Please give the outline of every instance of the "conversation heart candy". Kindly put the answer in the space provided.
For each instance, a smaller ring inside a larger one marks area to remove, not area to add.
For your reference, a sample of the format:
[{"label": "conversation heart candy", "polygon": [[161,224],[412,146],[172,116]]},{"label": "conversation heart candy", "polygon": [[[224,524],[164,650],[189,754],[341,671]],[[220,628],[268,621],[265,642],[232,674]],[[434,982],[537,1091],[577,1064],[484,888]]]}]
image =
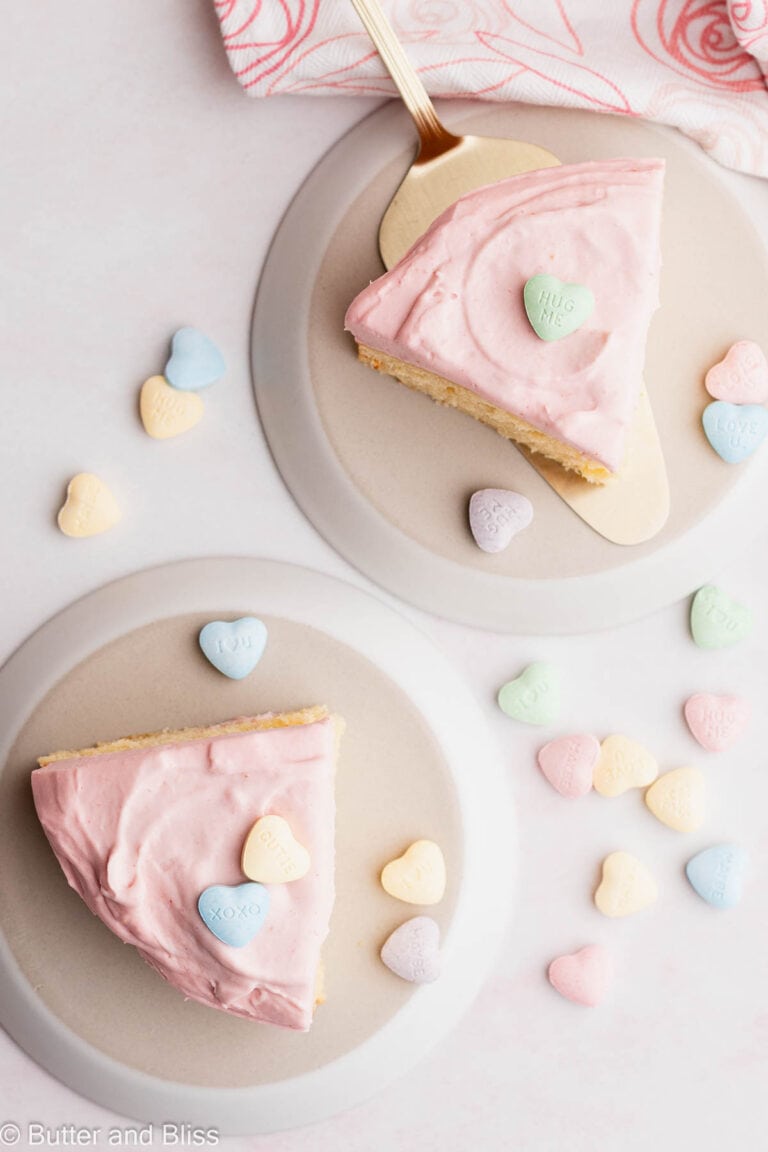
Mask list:
[{"label": "conversation heart candy", "polygon": [[602,863],[602,880],[594,895],[594,901],[598,909],[605,915],[612,918],[624,917],[645,909],[656,902],[658,895],[658,889],[652,874],[639,859],[624,851],[619,851],[610,854]]},{"label": "conversation heart candy", "polygon": [[222,942],[232,947],[239,948],[246,946],[261,929],[269,909],[269,892],[259,883],[244,883],[236,886],[216,885],[206,888],[201,894],[198,901],[199,914],[208,929]]},{"label": "conversation heart candy", "polygon": [[732,908],[738,904],[742,898],[743,884],[747,861],[746,852],[740,846],[730,843],[722,843],[703,850],[690,859],[686,866],[686,875],[695,892],[705,901],[713,907],[724,910]]},{"label": "conversation heart candy", "polygon": [[504,550],[515,536],[530,524],[533,518],[533,508],[530,500],[518,493],[501,489],[482,489],[472,495],[469,505],[469,523],[473,537],[479,548],[488,553],[496,553]]},{"label": "conversation heart candy", "polygon": [[392,932],[382,947],[380,954],[383,963],[396,975],[407,981],[418,984],[435,982],[441,972],[440,935],[439,926],[431,917],[419,916],[408,920]]},{"label": "conversation heart candy", "polygon": [[597,1006],[612,988],[614,977],[614,968],[612,954],[601,945],[589,945],[572,954],[563,955],[552,961],[548,969],[548,978],[553,987],[565,998],[578,1004],[590,1007]]},{"label": "conversation heart candy", "polygon": [[705,408],[702,417],[702,424],[708,441],[717,454],[727,463],[740,463],[752,455],[760,446],[768,432],[768,410],[760,405],[736,405],[723,401],[714,401]]},{"label": "conversation heart candy", "polygon": [[497,700],[502,711],[511,718],[534,725],[544,725],[552,723],[556,720],[560,709],[560,694],[557,670],[551,665],[544,662],[535,662],[525,668],[517,678],[503,685],[498,694]]},{"label": "conversation heart candy", "polygon": [[207,386],[217,381],[224,375],[226,368],[222,355],[211,339],[197,329],[190,327],[184,327],[177,331],[172,338],[171,355],[165,366],[164,375],[168,383],[175,388],[185,391],[193,391]]},{"label": "conversation heart candy", "polygon": [[600,743],[594,736],[587,734],[575,734],[556,739],[543,746],[537,754],[537,761],[542,772],[551,785],[563,796],[576,798],[586,795],[592,788],[593,772],[600,750]]},{"label": "conversation heart candy", "polygon": [[654,756],[641,744],[622,735],[615,734],[607,737],[602,743],[593,776],[593,784],[596,791],[605,797],[616,797],[631,788],[644,787],[652,783],[658,775],[658,765]]},{"label": "conversation heart candy", "polygon": [[681,767],[665,773],[654,782],[645,794],[645,803],[654,816],[665,825],[677,831],[688,832],[694,831],[702,825],[706,817],[706,785],[704,776],[699,770],[692,767]]},{"label": "conversation heart candy", "polygon": [[705,383],[707,390],[714,398],[736,404],[764,404],[768,398],[768,361],[760,346],[752,341],[737,341],[731,346],[723,360],[713,366],[706,374]]},{"label": "conversation heart candy", "polygon": [[684,705],[684,715],[690,731],[699,744],[708,751],[717,752],[723,751],[733,746],[745,731],[751,717],[751,705],[746,699],[733,695],[717,695],[706,693],[698,693],[688,698]]},{"label": "conversation heart candy", "polygon": [[427,906],[439,903],[444,895],[446,884],[446,868],[442,851],[434,841],[423,839],[411,844],[402,856],[391,861],[384,868],[381,874],[381,884],[388,894],[407,903]]},{"label": "conversation heart candy", "polygon": [[65,502],[59,511],[57,520],[60,530],[66,535],[72,537],[87,537],[99,534],[114,526],[121,519],[121,513],[115,498],[105,483],[93,473],[79,473],[73,477],[68,486]]},{"label": "conversation heart candy", "polygon": [[163,376],[153,376],[145,381],[140,392],[140,416],[146,432],[154,439],[168,439],[179,435],[195,426],[203,416],[204,408],[202,399],[193,392],[186,392],[170,387]]},{"label": "conversation heart candy", "polygon": [[199,643],[202,651],[211,664],[220,672],[229,678],[239,680],[251,673],[261,659],[267,642],[267,630],[263,622],[253,617],[244,617],[231,622],[213,621],[203,627],[199,635]]},{"label": "conversation heart candy", "polygon": [[566,283],[551,274],[536,274],[524,284],[523,298],[525,310],[531,326],[538,337],[544,341],[554,341],[572,334],[589,318],[595,306],[594,296],[589,288],[576,283]]},{"label": "conversation heart candy", "polygon": [[286,883],[303,878],[309,870],[311,862],[309,853],[295,838],[287,821],[278,815],[267,815],[257,820],[247,835],[242,851],[241,864],[243,873],[252,880],[265,884]]},{"label": "conversation heart candy", "polygon": [[690,616],[690,626],[693,640],[700,647],[707,649],[718,649],[729,646],[738,642],[749,634],[752,628],[753,621],[750,609],[732,600],[719,587],[708,585],[701,588],[695,595],[692,602]]}]

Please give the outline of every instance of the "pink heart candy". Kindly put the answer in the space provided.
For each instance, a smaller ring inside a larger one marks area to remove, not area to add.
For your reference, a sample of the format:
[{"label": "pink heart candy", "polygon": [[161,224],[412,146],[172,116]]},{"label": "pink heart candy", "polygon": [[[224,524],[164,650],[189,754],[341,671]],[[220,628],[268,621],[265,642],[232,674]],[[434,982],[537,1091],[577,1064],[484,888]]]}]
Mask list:
[{"label": "pink heart candy", "polygon": [[600,753],[600,743],[594,736],[586,734],[576,734],[559,738],[546,744],[539,750],[537,758],[540,769],[548,781],[561,795],[571,798],[576,798],[586,795],[592,788],[594,766]]},{"label": "pink heart candy", "polygon": [[514,536],[529,525],[533,518],[533,508],[531,502],[524,496],[513,491],[498,489],[483,489],[472,494],[469,505],[469,522],[471,531],[477,545],[485,552],[496,553],[505,549]]},{"label": "pink heart candy", "polygon": [[764,403],[768,398],[768,360],[759,345],[751,341],[739,341],[731,346],[724,359],[710,368],[705,377],[705,385],[708,391],[714,398],[737,404]]},{"label": "pink heart candy", "polygon": [[417,984],[430,983],[436,980],[441,973],[440,938],[439,926],[431,917],[419,916],[406,921],[392,932],[382,947],[380,955],[383,962],[389,969],[404,980]]},{"label": "pink heart candy", "polygon": [[581,1005],[593,1007],[600,1003],[612,987],[614,978],[614,969],[612,957],[608,950],[599,945],[589,945],[574,953],[562,956],[553,960],[548,969],[548,977],[553,987],[565,998]]},{"label": "pink heart candy", "polygon": [[690,731],[699,744],[708,751],[717,752],[722,751],[734,745],[742,735],[750,719],[751,713],[751,706],[748,700],[737,696],[729,695],[720,696],[706,693],[692,695],[684,704],[684,715]]}]

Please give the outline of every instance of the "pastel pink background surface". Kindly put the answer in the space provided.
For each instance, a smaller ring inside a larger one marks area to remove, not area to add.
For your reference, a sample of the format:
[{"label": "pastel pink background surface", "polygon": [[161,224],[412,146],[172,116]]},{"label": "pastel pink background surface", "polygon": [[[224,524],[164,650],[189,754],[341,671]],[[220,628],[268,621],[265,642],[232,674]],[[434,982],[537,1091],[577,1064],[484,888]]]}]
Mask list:
[{"label": "pastel pink background surface", "polygon": [[[382,4],[429,92],[436,96],[466,96],[558,106],[571,106],[642,117],[678,127],[723,164],[760,175],[768,175],[768,0],[417,0],[382,0]],[[284,93],[343,94],[392,94],[395,89],[348,0],[214,0],[230,65],[247,92],[258,97]]]}]

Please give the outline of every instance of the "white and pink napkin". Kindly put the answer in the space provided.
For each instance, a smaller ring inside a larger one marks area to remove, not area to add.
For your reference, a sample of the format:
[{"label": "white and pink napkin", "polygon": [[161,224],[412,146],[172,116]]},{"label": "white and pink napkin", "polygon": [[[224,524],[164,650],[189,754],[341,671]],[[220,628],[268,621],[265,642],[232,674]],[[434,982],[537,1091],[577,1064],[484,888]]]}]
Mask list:
[{"label": "white and pink napkin", "polygon": [[[383,5],[431,95],[576,107],[646,118],[678,127],[724,165],[768,177],[768,0],[383,0]],[[249,94],[392,94],[395,90],[349,0],[214,0],[232,70]]]}]

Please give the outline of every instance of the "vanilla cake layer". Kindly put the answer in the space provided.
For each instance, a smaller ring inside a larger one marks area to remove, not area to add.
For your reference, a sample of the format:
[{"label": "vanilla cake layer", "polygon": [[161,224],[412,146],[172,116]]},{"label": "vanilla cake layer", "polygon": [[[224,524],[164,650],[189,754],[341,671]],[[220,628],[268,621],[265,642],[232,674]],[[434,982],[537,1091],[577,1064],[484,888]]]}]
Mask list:
[{"label": "vanilla cake layer", "polygon": [[361,361],[376,370],[394,377],[409,388],[424,393],[437,402],[456,409],[490,426],[502,436],[527,448],[555,460],[564,467],[577,472],[592,483],[602,483],[612,475],[603,465],[589,459],[568,445],[561,444],[518,417],[482,400],[474,393],[441,377],[359,344],[358,355]]}]

